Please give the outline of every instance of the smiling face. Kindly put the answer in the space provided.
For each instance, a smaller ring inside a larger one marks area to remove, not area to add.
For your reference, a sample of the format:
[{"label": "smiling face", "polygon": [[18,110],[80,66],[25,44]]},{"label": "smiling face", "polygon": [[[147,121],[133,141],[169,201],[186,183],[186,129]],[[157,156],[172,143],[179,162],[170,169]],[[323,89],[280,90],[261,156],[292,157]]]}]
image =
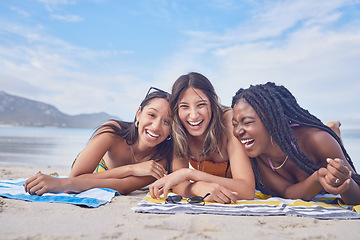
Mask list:
[{"label": "smiling face", "polygon": [[233,127],[233,133],[238,139],[242,144],[249,157],[256,157],[262,154],[266,153],[271,144],[270,139],[270,135],[268,131],[263,124],[256,112],[250,104],[244,99],[240,99],[233,108],[233,121],[232,119]]},{"label": "smiling face", "polygon": [[138,130],[139,142],[143,143],[149,147],[153,147],[162,142],[167,138],[171,131],[171,124],[172,120],[170,107],[169,102],[162,98],[156,98],[151,100],[147,105],[143,107],[142,112],[139,108],[136,118],[139,123]]},{"label": "smiling face", "polygon": [[201,89],[189,87],[184,92],[178,103],[178,112],[179,118],[181,122],[189,134],[195,137],[203,136],[205,132],[209,125],[211,118],[211,104],[208,97]]}]

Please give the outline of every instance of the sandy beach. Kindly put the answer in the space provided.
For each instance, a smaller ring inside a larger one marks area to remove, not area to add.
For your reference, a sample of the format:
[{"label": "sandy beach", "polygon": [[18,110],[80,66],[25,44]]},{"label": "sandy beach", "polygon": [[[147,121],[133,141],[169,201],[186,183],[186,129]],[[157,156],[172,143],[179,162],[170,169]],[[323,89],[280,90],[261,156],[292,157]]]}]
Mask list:
[{"label": "sandy beach", "polygon": [[[279,216],[264,217],[242,216],[228,216],[207,214],[203,215],[178,214],[172,215],[135,213],[132,209],[145,195],[147,191],[136,191],[126,196],[117,196],[109,203],[98,208],[88,208],[67,204],[29,202],[4,198],[0,197],[0,239],[128,239],[254,239],[357,239],[360,234],[360,220],[320,220],[303,217]],[[56,173],[60,175],[67,175],[70,169],[52,168],[47,167],[43,168],[10,166],[0,166],[0,179],[12,179],[28,177],[40,171],[47,174]]]}]

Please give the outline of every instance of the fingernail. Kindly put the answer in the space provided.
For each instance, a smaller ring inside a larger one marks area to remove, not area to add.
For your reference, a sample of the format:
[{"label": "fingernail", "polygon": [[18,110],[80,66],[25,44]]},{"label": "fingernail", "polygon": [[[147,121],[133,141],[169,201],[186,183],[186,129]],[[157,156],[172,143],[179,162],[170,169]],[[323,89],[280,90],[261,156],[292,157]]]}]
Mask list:
[{"label": "fingernail", "polygon": [[328,158],[326,160],[329,164],[331,160],[331,158]]}]

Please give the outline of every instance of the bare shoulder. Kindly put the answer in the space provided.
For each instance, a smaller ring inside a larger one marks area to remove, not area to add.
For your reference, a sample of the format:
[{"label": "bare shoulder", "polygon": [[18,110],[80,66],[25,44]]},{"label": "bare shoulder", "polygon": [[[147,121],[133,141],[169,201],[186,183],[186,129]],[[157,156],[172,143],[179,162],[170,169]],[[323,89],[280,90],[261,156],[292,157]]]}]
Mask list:
[{"label": "bare shoulder", "polygon": [[315,146],[319,144],[323,145],[325,140],[326,142],[329,141],[335,140],[330,134],[325,131],[316,128],[308,127],[298,127],[293,130],[294,134],[300,144],[301,142],[303,146],[304,145]]},{"label": "bare shoulder", "polygon": [[223,113],[223,121],[226,128],[232,128],[232,122],[233,114],[233,110],[229,108],[230,109],[226,109]]},{"label": "bare shoulder", "polygon": [[344,157],[339,144],[330,134],[325,131],[316,128],[304,127],[301,127],[294,129],[294,133],[296,138],[297,138],[298,144],[303,152],[316,162],[322,165],[326,164],[326,158],[330,157],[331,158],[335,158],[335,157],[344,159]]},{"label": "bare shoulder", "polygon": [[223,114],[223,123],[225,127],[225,133],[227,140],[235,139],[237,141],[235,138],[235,136],[233,134],[233,126],[232,121],[233,115],[233,111],[230,107],[229,109],[226,109]]},{"label": "bare shoulder", "polygon": [[101,125],[101,126],[97,128],[95,133],[94,136],[96,136],[100,134],[109,133],[115,133],[115,130],[116,128],[121,129],[121,127],[119,123],[117,121],[113,120],[109,120]]}]

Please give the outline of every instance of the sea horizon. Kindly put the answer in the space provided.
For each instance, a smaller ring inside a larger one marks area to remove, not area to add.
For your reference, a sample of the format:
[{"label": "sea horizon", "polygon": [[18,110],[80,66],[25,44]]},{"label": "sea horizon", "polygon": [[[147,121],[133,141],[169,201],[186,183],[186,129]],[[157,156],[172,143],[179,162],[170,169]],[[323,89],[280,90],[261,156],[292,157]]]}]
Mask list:
[{"label": "sea horizon", "polygon": [[[48,166],[53,167],[70,168],[73,161],[81,150],[85,148],[95,129],[87,128],[74,128],[48,127],[18,126],[0,125],[0,165],[39,167],[44,167]],[[341,129],[341,134],[344,145],[354,164],[357,171],[360,172],[360,128],[351,129],[347,128]]]}]

